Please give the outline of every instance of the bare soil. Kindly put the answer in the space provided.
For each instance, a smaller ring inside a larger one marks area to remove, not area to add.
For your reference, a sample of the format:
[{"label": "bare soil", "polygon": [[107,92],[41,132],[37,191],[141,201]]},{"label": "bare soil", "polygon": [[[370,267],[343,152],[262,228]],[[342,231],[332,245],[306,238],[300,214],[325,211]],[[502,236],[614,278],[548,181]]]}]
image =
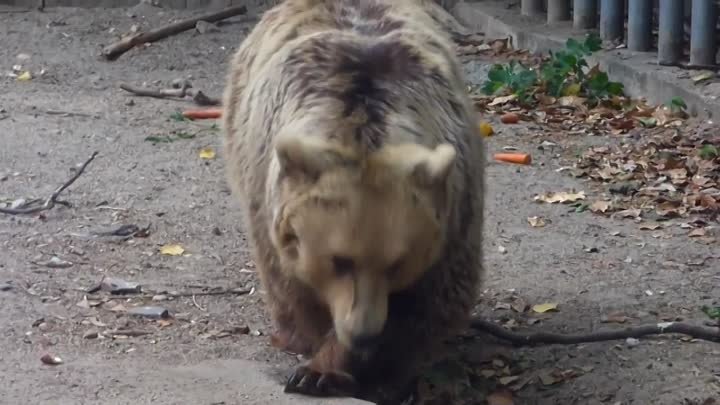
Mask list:
[{"label": "bare soil", "polygon": [[[140,6],[130,10],[57,8],[42,13],[0,14],[0,199],[45,198],[96,150],[100,153],[81,178],[61,195],[72,207],[59,206],[40,215],[14,216],[0,214],[0,287],[0,338],[2,403],[67,404],[237,404],[249,402],[248,393],[210,371],[223,368],[227,359],[255,360],[287,371],[298,359],[269,348],[267,316],[237,208],[225,183],[219,133],[211,121],[178,121],[171,117],[192,102],[133,97],[118,88],[119,82],[168,88],[174,79],[190,79],[195,87],[217,97],[222,91],[228,59],[254,21],[252,17],[233,18],[211,33],[188,32],[127,53],[112,63],[99,59],[99,50],[136,24],[146,29],[192,13]],[[527,331],[583,332],[619,326],[601,323],[602,316],[621,311],[633,325],[679,317],[699,324],[708,319],[700,310],[701,305],[718,305],[720,274],[718,242],[702,244],[687,238],[679,226],[644,232],[631,222],[575,212],[567,206],[534,203],[532,196],[549,191],[592,190],[588,185],[554,170],[568,164],[567,157],[608,139],[578,136],[562,140],[555,151],[539,151],[536,146],[553,135],[527,125],[503,126],[493,117],[498,133],[489,140],[491,154],[510,144],[533,154],[531,167],[489,162],[485,242],[487,277],[478,311],[488,319],[513,320]],[[463,358],[475,371],[504,368],[500,363],[486,364],[501,353],[524,386],[515,392],[515,404],[700,404],[708,398],[720,398],[720,345],[671,337],[641,339],[637,345],[620,342],[490,351],[482,340],[463,343]],[[107,276],[140,283],[148,298],[112,297],[106,293],[85,293]],[[519,297],[530,305],[557,302],[559,311],[535,317],[498,305]],[[123,241],[91,234],[130,224],[150,227],[150,236]],[[132,317],[125,310],[142,303],[167,307],[173,318],[161,321]],[[251,294],[184,297],[154,302],[153,295],[255,287]],[[475,383],[478,396],[460,403],[484,403],[481,395],[495,388],[496,377]],[[553,370],[575,370],[566,380],[544,386],[541,377]],[[481,79],[490,61],[478,60],[467,65],[471,80]],[[34,73],[31,81],[19,81],[7,75],[18,64]],[[165,244],[180,244],[186,251],[178,257],[159,254]],[[549,221],[544,228],[530,228],[526,218],[540,215]],[[63,365],[49,366],[39,360],[46,353],[62,357]],[[150,334],[134,337],[112,336],[117,329],[146,331]],[[48,267],[45,263],[53,257],[72,262],[71,267]],[[218,152],[215,160],[200,159],[199,150],[209,147]],[[251,333],[218,334],[222,330],[246,326]],[[153,143],[145,138],[171,136],[172,142]],[[181,374],[189,367],[200,367],[190,374]]]}]

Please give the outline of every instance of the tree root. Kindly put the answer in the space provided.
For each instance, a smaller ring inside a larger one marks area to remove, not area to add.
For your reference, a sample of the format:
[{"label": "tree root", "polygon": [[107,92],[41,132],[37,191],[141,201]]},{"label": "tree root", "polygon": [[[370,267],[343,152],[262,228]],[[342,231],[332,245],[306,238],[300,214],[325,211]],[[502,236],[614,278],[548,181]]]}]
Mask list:
[{"label": "tree root", "polygon": [[586,334],[560,334],[544,332],[525,334],[511,332],[499,325],[482,319],[473,318],[470,325],[473,330],[484,332],[517,346],[532,346],[544,344],[564,344],[564,345],[636,338],[653,335],[670,334],[683,334],[698,339],[720,343],[720,327],[706,327],[677,322],[669,322],[628,327],[623,329],[599,331]]}]

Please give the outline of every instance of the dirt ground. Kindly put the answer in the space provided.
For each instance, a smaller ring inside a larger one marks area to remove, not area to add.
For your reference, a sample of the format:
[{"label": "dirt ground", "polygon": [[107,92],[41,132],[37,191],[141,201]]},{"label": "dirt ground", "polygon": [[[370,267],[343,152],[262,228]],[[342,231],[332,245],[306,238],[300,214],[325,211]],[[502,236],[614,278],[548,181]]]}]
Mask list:
[{"label": "dirt ground", "polygon": [[[191,102],[132,97],[118,88],[119,83],[168,87],[173,79],[190,79],[195,87],[213,96],[222,93],[227,59],[253,23],[253,18],[235,18],[209,33],[188,32],[131,52],[114,62],[100,61],[99,50],[136,24],[144,29],[191,13],[147,7],[128,10],[49,9],[44,13],[0,14],[0,199],[45,198],[96,150],[100,154],[62,197],[73,205],[30,216],[0,215],[0,381],[3,404],[242,404],[252,399],[231,381],[215,375],[228,359],[255,360],[286,370],[298,360],[268,346],[268,321],[237,208],[225,184],[219,134],[212,121],[189,122],[172,119],[174,113],[192,106]],[[592,190],[587,184],[554,170],[569,163],[558,156],[572,156],[588,145],[608,142],[604,138],[579,136],[561,141],[554,152],[536,148],[552,136],[533,126],[501,127],[498,133],[489,140],[491,154],[510,144],[533,154],[533,166],[516,166],[489,161],[485,248],[488,276],[478,311],[489,319],[513,320],[533,331],[582,332],[619,326],[601,323],[603,316],[622,311],[634,325],[678,317],[700,324],[708,318],[699,310],[702,305],[718,305],[720,278],[717,243],[701,244],[687,238],[679,227],[668,227],[662,232],[642,231],[630,221],[603,218],[589,213],[578,214],[566,206],[534,203],[532,196],[549,191]],[[488,353],[481,342],[464,343],[463,359],[479,369],[502,369],[506,362],[525,385],[515,392],[515,404],[709,404],[705,399],[720,398],[720,345],[673,336],[614,342],[495,351]],[[140,283],[148,295],[144,298],[118,298],[105,292],[85,293],[107,276]],[[515,296],[530,304],[557,302],[559,311],[534,318],[499,305]],[[92,234],[128,225],[150,226],[149,236],[125,241],[120,237],[99,237]],[[130,316],[126,310],[143,303],[169,309],[172,319],[159,321]],[[250,294],[197,295],[164,300],[171,292],[203,292],[256,287]],[[546,385],[541,381],[551,370],[572,371],[564,381]],[[31,81],[19,81],[7,75],[16,64],[34,73]],[[481,79],[490,61],[468,63],[469,78]],[[186,251],[180,256],[160,255],[160,246],[179,243]],[[545,228],[531,228],[526,220],[533,215],[549,219]],[[40,361],[43,354],[60,355],[64,364],[49,366]],[[216,159],[200,159],[199,150],[210,147],[217,151]],[[147,335],[130,337],[116,335],[127,330],[146,331]],[[53,257],[73,263],[68,267],[47,265]],[[151,142],[145,138],[169,136],[172,142]],[[502,351],[506,359],[482,365]],[[462,402],[483,404],[480,387],[476,401]]]}]

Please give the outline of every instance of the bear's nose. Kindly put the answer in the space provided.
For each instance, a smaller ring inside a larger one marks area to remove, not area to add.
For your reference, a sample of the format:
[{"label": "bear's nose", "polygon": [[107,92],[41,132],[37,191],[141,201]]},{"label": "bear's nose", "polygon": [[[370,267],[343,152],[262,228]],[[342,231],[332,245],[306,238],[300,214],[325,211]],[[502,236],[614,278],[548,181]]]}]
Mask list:
[{"label": "bear's nose", "polygon": [[375,335],[369,334],[361,334],[359,335],[353,335],[351,342],[354,348],[361,349],[368,349],[374,347],[379,342],[380,334]]}]

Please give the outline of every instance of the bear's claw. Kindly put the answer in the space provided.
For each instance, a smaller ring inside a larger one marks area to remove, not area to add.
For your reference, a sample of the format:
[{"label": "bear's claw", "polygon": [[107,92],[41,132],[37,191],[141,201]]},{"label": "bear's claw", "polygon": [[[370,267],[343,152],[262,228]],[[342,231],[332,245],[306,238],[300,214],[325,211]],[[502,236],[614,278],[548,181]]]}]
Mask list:
[{"label": "bear's claw", "polygon": [[351,396],[355,393],[356,385],[354,378],[348,374],[337,372],[328,372],[322,373],[314,370],[307,366],[299,366],[289,378],[284,390],[285,393],[296,393],[304,395],[320,397],[337,396]]}]

